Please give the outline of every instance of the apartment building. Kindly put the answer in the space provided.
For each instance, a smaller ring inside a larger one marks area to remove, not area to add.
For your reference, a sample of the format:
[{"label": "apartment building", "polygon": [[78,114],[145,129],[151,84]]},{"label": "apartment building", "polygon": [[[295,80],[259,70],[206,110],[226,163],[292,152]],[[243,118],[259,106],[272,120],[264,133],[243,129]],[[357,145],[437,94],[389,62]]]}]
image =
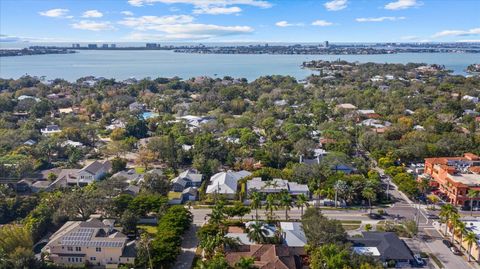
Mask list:
[{"label": "apartment building", "polygon": [[[470,198],[467,196],[469,189],[480,190],[480,157],[471,153],[465,153],[464,156],[458,157],[447,157],[429,158],[425,159],[425,174],[419,177],[431,179],[430,184],[433,188],[438,188],[439,195],[446,200],[451,203],[458,206],[470,206]],[[480,206],[480,196],[473,201],[472,206],[476,207]]]},{"label": "apartment building", "polygon": [[117,268],[119,264],[134,264],[136,254],[135,245],[135,241],[130,241],[125,234],[118,231],[113,228],[113,223],[107,220],[101,221],[97,219],[90,219],[86,221],[68,221],[55,233],[51,237],[47,245],[43,248],[43,252],[47,253],[47,258],[55,264],[63,266],[82,266],[86,265],[97,266],[107,268]]}]

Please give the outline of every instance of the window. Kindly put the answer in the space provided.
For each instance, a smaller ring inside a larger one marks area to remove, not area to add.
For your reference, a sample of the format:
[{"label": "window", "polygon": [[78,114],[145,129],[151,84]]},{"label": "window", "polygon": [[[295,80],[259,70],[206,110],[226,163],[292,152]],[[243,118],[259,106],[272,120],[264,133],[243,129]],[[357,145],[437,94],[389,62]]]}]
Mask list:
[{"label": "window", "polygon": [[69,247],[68,245],[67,250],[68,251],[73,251],[73,247]]},{"label": "window", "polygon": [[71,262],[71,258],[69,256],[68,258],[68,262]]},{"label": "window", "polygon": [[91,262],[92,261],[95,261],[96,259],[96,257],[90,257]]},{"label": "window", "polygon": [[101,252],[101,247],[96,247],[96,252]]},{"label": "window", "polygon": [[81,247],[76,247],[75,250],[77,251],[81,251]]}]

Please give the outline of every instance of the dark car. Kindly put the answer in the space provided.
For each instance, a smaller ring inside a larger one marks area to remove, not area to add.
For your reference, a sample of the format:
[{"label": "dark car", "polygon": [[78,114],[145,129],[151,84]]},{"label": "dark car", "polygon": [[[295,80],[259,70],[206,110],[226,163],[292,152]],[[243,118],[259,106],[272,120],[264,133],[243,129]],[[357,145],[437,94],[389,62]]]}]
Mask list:
[{"label": "dark car", "polygon": [[453,246],[451,247],[450,248],[450,249],[454,255],[460,255],[458,256],[462,255],[462,253],[457,247]]},{"label": "dark car", "polygon": [[436,219],[434,220],[439,219],[440,219],[439,216],[438,216],[434,214],[427,214],[427,218],[430,219]]},{"label": "dark car", "polygon": [[371,219],[377,220],[382,219],[384,218],[379,214],[375,213],[371,213],[367,215],[369,216],[368,217]]},{"label": "dark car", "polygon": [[453,245],[451,242],[445,239],[441,241],[449,248],[451,248]]}]

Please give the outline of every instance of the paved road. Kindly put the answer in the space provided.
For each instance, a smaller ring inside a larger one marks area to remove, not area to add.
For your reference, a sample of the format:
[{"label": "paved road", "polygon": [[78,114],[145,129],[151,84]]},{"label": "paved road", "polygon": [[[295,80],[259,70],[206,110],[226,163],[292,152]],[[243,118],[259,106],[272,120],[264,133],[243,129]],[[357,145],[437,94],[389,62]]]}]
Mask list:
[{"label": "paved road", "polygon": [[[323,210],[322,213],[326,216],[333,219],[344,220],[370,220],[367,215],[369,210]],[[195,209],[190,209],[194,217],[193,222],[196,224],[200,225],[205,222],[208,218],[208,214],[210,214],[212,210],[209,208],[199,208]],[[296,208],[289,210],[288,215],[289,219],[293,220],[297,220],[301,219],[301,210]],[[274,214],[277,219],[285,219],[285,210],[273,210]],[[243,219],[247,221],[250,220],[255,219],[255,212],[253,211],[248,215],[244,216]],[[258,212],[260,220],[266,218],[265,210],[259,210]]]},{"label": "paved road", "polygon": [[196,248],[198,244],[198,240],[196,234],[198,226],[193,223],[190,228],[184,235],[181,247],[181,254],[177,258],[177,260],[173,267],[175,269],[188,269],[192,268],[192,264],[195,254]]}]

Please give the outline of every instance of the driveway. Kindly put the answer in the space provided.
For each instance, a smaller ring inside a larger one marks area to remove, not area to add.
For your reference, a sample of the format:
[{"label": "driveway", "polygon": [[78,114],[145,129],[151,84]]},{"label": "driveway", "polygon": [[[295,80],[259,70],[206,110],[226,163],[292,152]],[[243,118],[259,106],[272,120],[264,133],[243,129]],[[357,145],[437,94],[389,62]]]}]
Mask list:
[{"label": "driveway", "polygon": [[177,258],[177,260],[173,267],[175,269],[191,269],[193,261],[195,256],[195,252],[198,244],[198,240],[196,234],[198,226],[194,224],[192,224],[189,230],[184,234],[182,243],[181,248],[181,254]]}]

